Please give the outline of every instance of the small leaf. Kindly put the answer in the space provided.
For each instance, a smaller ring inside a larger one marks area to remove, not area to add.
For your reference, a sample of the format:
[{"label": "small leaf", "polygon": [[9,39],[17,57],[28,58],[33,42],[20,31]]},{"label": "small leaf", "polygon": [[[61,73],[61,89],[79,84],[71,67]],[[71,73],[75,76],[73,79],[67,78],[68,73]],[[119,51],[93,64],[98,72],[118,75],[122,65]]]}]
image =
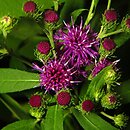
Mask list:
[{"label": "small leaf", "polygon": [[6,126],[1,130],[36,130],[35,127],[35,120],[29,119],[31,120],[25,120],[17,121]]},{"label": "small leaf", "polygon": [[71,13],[71,14],[73,18],[74,23],[75,22],[77,18],[82,12],[88,10],[86,9],[78,9],[74,11]]},{"label": "small leaf", "polygon": [[123,103],[130,103],[130,80],[126,80],[128,81],[124,81],[121,85],[121,86],[117,88],[118,94],[122,97],[123,101]]},{"label": "small leaf", "polygon": [[94,113],[92,113],[84,114],[75,109],[72,109],[72,112],[80,124],[84,129],[85,130],[118,130],[118,129],[114,127],[110,124]]},{"label": "small leaf", "polygon": [[39,78],[38,74],[27,72],[15,69],[10,69],[11,68],[7,69],[0,69],[0,93],[4,93],[15,92],[24,90],[28,89],[33,88],[39,85]]},{"label": "small leaf", "polygon": [[46,117],[47,118],[43,121],[42,122],[41,127],[42,125],[42,130],[63,130],[63,118],[62,109],[56,105],[54,106],[52,106],[49,108],[48,109]]}]

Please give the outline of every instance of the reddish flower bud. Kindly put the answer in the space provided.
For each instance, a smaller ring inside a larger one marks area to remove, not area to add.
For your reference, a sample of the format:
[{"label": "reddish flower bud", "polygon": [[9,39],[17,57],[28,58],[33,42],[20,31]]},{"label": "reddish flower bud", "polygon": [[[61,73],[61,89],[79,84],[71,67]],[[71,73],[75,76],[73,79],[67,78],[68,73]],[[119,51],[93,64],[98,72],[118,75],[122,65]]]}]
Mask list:
[{"label": "reddish flower bud", "polygon": [[109,95],[109,99],[110,103],[116,103],[117,99],[115,95],[111,95],[110,97]]},{"label": "reddish flower bud", "polygon": [[126,25],[129,29],[130,27],[130,19],[129,17],[126,21]]},{"label": "reddish flower bud", "polygon": [[114,41],[115,40],[109,39],[106,38],[103,42],[103,45],[104,49],[109,51],[115,48],[116,46],[116,45]]},{"label": "reddish flower bud", "polygon": [[93,102],[90,100],[87,100],[83,101],[82,105],[82,109],[85,111],[89,112],[93,110],[94,106]]},{"label": "reddish flower bud", "polygon": [[59,104],[64,106],[69,104],[71,99],[70,93],[68,92],[64,92],[66,91],[62,92],[64,91],[60,92],[57,96],[57,100],[58,104]]},{"label": "reddish flower bud", "polygon": [[106,10],[104,16],[105,14],[105,17],[108,22],[111,22],[117,20],[117,14],[115,10],[113,9],[109,10]]},{"label": "reddish flower bud", "polygon": [[44,15],[44,19],[46,22],[53,23],[58,21],[58,15],[55,11],[51,10],[47,10]]},{"label": "reddish flower bud", "polygon": [[45,41],[42,41],[38,43],[37,49],[40,53],[44,54],[48,54],[50,50],[50,44],[49,43]]},{"label": "reddish flower bud", "polygon": [[40,107],[41,105],[41,96],[37,95],[34,95],[30,98],[29,103],[32,107]]},{"label": "reddish flower bud", "polygon": [[29,12],[31,13],[35,11],[36,9],[36,5],[37,7],[36,3],[33,2],[33,1],[29,1],[25,3],[23,9],[26,13],[30,13]]}]

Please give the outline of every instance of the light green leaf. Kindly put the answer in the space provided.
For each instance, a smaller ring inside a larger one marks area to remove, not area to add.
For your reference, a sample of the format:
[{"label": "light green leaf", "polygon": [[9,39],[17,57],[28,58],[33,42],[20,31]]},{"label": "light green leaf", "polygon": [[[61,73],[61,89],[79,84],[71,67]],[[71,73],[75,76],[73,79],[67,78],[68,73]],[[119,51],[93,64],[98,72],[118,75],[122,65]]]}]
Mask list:
[{"label": "light green leaf", "polygon": [[0,93],[4,93],[15,92],[24,90],[36,87],[39,85],[39,78],[38,74],[27,72],[15,69],[11,69],[9,68],[7,69],[0,69]]},{"label": "light green leaf", "polygon": [[123,103],[130,103],[130,80],[126,80],[128,81],[123,81],[125,82],[121,83],[121,87],[120,85],[116,90],[117,90],[119,95],[120,95],[123,100]]},{"label": "light green leaf", "polygon": [[35,120],[29,119],[31,120],[25,120],[17,121],[6,126],[1,130],[36,130],[35,127]]},{"label": "light green leaf", "polygon": [[41,127],[42,125],[42,130],[63,130],[63,116],[62,109],[56,105],[54,106],[52,106],[49,108],[48,109],[46,117],[46,119],[42,122]]},{"label": "light green leaf", "polygon": [[73,114],[80,124],[84,129],[85,130],[119,130],[104,120],[100,117],[94,113],[92,113],[84,114],[75,109],[72,109],[72,112]]}]

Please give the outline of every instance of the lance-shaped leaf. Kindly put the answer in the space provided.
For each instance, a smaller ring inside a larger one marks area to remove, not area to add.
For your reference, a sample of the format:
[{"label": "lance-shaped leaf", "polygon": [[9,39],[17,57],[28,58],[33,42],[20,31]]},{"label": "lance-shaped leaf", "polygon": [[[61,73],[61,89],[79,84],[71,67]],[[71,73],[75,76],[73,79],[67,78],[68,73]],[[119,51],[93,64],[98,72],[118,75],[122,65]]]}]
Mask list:
[{"label": "lance-shaped leaf", "polygon": [[56,105],[54,106],[53,106],[49,108],[48,109],[46,117],[46,119],[42,121],[41,127],[42,125],[42,130],[63,130],[63,116],[62,109]]},{"label": "lance-shaped leaf", "polygon": [[10,68],[6,69],[0,69],[0,93],[4,93],[15,92],[25,90],[39,86],[39,78],[38,74],[28,72],[15,69],[11,69]]},{"label": "lance-shaped leaf", "polygon": [[100,117],[94,113],[92,113],[84,114],[75,109],[72,109],[72,112],[73,114],[80,124],[84,129],[85,130],[119,130],[104,120]]},{"label": "lance-shaped leaf", "polygon": [[29,119],[31,120],[25,120],[17,121],[6,126],[1,130],[38,130],[35,128],[36,120]]}]

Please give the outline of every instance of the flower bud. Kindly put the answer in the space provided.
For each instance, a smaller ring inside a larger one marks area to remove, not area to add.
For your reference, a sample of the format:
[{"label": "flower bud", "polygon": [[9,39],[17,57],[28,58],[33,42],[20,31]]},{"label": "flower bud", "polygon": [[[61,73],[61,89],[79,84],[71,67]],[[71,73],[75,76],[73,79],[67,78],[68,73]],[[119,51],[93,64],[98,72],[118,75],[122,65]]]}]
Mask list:
[{"label": "flower bud", "polygon": [[65,91],[60,91],[62,92],[58,93],[57,97],[57,101],[59,105],[65,106],[69,104],[71,99],[70,93]]},{"label": "flower bud", "polygon": [[31,1],[29,1],[25,3],[23,9],[26,13],[32,13],[36,10],[36,6],[37,6],[35,2]]},{"label": "flower bud", "polygon": [[82,108],[84,111],[89,112],[93,110],[94,108],[94,103],[90,100],[86,100],[82,102]]},{"label": "flower bud", "polygon": [[109,9],[111,10],[106,10],[104,15],[107,21],[108,22],[112,22],[117,20],[117,14],[115,10],[113,9]]},{"label": "flower bud", "polygon": [[127,28],[129,28],[130,30],[130,18],[129,18],[127,19],[126,20],[126,24]]},{"label": "flower bud", "polygon": [[29,104],[33,107],[40,107],[41,105],[41,100],[42,100],[40,95],[35,95],[31,96],[31,97],[29,101]]},{"label": "flower bud", "polygon": [[1,20],[0,19],[0,23],[1,23],[3,27],[7,27],[11,25],[12,25],[12,21],[11,17],[7,16],[3,16]]},{"label": "flower bud", "polygon": [[37,50],[42,54],[48,55],[47,54],[49,53],[50,49],[50,44],[49,43],[45,41],[40,41],[42,42],[39,42],[37,46]]},{"label": "flower bud", "polygon": [[44,14],[44,21],[46,21],[48,23],[53,23],[58,21],[58,15],[55,11],[51,10],[47,10]]},{"label": "flower bud", "polygon": [[103,48],[108,51],[109,51],[113,50],[116,46],[115,42],[114,41],[114,40],[106,38],[103,42],[102,45],[103,43]]},{"label": "flower bud", "polygon": [[120,104],[119,100],[118,100],[116,95],[112,93],[108,93],[101,99],[101,103],[102,107],[109,109],[113,109],[118,107]]},{"label": "flower bud", "polygon": [[114,120],[115,124],[116,125],[120,127],[125,127],[127,123],[128,119],[128,117],[123,114],[118,114],[120,115],[114,116]]}]

